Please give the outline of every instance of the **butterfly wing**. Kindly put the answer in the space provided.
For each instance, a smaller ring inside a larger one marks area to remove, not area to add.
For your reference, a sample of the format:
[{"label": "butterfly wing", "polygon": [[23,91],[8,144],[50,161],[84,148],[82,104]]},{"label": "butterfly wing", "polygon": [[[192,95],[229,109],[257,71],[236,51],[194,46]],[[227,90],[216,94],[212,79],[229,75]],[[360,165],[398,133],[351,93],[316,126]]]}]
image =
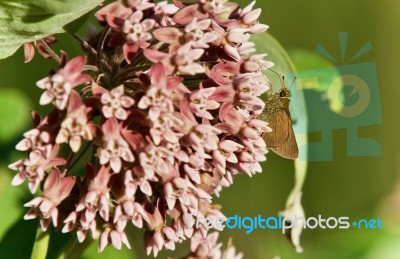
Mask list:
[{"label": "butterfly wing", "polygon": [[298,157],[298,148],[294,132],[292,126],[291,119],[289,119],[289,125],[287,129],[288,133],[288,137],[286,141],[281,145],[280,146],[271,148],[272,151],[281,156],[288,159],[297,159]]},{"label": "butterfly wing", "polygon": [[268,148],[280,156],[289,159],[296,159],[298,156],[298,148],[293,129],[289,112],[284,109],[278,109],[271,114],[267,120],[270,127],[273,131],[269,133],[264,133],[263,136]]},{"label": "butterfly wing", "polygon": [[270,114],[265,116],[267,118],[262,118],[262,120],[269,122],[269,126],[272,130],[272,132],[269,132],[263,133],[263,137],[267,145],[267,148],[275,148],[281,146],[288,139],[289,135],[288,131],[286,130],[288,126],[287,124],[290,119],[286,111],[282,109],[277,109],[277,110]]}]

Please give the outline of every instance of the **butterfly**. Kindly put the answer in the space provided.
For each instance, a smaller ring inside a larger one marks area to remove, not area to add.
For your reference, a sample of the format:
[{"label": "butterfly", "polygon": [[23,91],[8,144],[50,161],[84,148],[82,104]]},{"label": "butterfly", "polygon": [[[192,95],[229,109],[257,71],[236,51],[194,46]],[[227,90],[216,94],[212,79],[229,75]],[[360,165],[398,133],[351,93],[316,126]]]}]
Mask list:
[{"label": "butterfly", "polygon": [[272,132],[265,132],[262,136],[268,148],[280,156],[289,159],[296,159],[298,156],[298,148],[294,133],[289,109],[290,95],[290,90],[284,86],[277,93],[270,90],[268,99],[265,103],[265,107],[258,119],[268,122]]}]

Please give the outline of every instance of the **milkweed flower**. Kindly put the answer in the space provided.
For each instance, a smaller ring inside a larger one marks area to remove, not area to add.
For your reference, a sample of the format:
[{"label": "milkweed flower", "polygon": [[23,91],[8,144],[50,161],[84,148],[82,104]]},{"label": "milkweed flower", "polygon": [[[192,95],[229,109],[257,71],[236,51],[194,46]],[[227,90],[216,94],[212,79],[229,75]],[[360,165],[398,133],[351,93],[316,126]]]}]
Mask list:
[{"label": "milkweed flower", "polygon": [[[261,72],[273,64],[264,60],[266,54],[254,54],[254,44],[249,41],[251,35],[267,30],[268,26],[259,23],[260,9],[253,9],[255,1],[243,9],[228,0],[202,0],[186,3],[176,0],[170,4],[166,1],[158,3],[148,0],[119,0],[102,7],[95,15],[104,28],[90,42],[93,46],[90,58],[79,56],[68,61],[64,55],[59,68],[36,84],[43,92],[39,103],[43,105],[53,104],[54,110],[43,119],[34,113],[34,128],[24,134],[24,139],[16,145],[18,150],[27,152],[27,157],[9,166],[17,172],[12,185],[20,185],[27,179],[32,194],[44,183],[43,195],[26,204],[30,209],[24,218],[40,217],[43,230],[47,230],[51,221],[56,228],[63,222],[62,232],[75,231],[79,242],[83,242],[89,234],[99,239],[99,252],[109,245],[119,249],[124,245],[131,248],[125,229],[128,223],[145,230],[145,244],[147,253],[156,256],[163,249],[174,250],[176,245],[187,239],[191,240],[191,253],[185,258],[242,258],[231,245],[222,251],[222,244],[217,242],[218,232],[209,233],[207,226],[190,224],[190,215],[223,217],[222,211],[212,203],[214,195],[233,183],[235,175],[244,174],[251,176],[261,171],[260,163],[266,159],[267,148],[260,134],[270,131],[268,124],[256,119],[264,108],[264,103],[259,97],[269,89],[269,82]],[[86,170],[79,170],[80,162],[85,157]]]}]

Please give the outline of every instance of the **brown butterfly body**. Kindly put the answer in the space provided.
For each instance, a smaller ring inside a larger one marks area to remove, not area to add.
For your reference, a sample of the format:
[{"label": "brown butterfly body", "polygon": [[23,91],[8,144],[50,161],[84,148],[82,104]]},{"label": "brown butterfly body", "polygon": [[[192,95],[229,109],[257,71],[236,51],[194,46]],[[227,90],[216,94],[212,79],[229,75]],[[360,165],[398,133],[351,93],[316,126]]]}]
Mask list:
[{"label": "brown butterfly body", "polygon": [[269,97],[265,104],[266,104],[262,114],[261,114],[258,119],[268,122],[272,132],[265,132],[262,136],[265,141],[268,148],[280,156],[289,159],[296,159],[298,156],[298,148],[293,129],[289,110],[290,92],[285,86],[277,93],[272,93]]}]

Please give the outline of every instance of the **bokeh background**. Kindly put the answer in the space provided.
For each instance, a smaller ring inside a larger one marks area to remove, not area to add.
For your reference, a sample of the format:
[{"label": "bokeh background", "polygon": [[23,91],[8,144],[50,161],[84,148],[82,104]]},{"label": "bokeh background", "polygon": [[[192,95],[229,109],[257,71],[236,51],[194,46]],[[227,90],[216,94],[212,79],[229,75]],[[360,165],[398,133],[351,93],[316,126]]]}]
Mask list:
[{"label": "bokeh background", "polygon": [[[352,63],[374,62],[377,69],[381,108],[375,112],[382,114],[382,122],[359,127],[358,132],[359,136],[376,140],[380,143],[380,156],[347,156],[347,128],[336,129],[332,132],[333,144],[332,161],[309,161],[308,174],[303,190],[303,205],[307,216],[348,216],[352,219],[368,218],[381,218],[384,222],[384,229],[376,230],[369,229],[365,230],[352,229],[346,230],[304,230],[301,241],[305,253],[296,254],[290,242],[278,231],[257,230],[248,235],[242,230],[226,230],[220,235],[225,242],[230,236],[239,250],[245,252],[245,258],[365,258],[371,259],[386,258],[400,258],[400,188],[399,169],[400,143],[398,135],[398,100],[400,93],[398,70],[400,57],[400,34],[398,30],[400,2],[388,0],[378,2],[371,0],[348,1],[344,0],[303,0],[269,0],[257,2],[257,7],[264,8],[261,21],[271,26],[269,32],[276,37],[287,50],[300,49],[314,51],[317,45],[322,44],[339,62],[341,54],[338,37],[339,32],[349,32],[347,48],[348,58],[355,54],[369,40],[375,48]],[[41,92],[34,83],[45,76],[48,70],[54,67],[55,62],[37,57],[29,64],[23,64],[23,54],[20,49],[13,57],[0,61],[0,252],[0,258],[28,258],[31,252],[37,221],[21,222],[25,210],[21,205],[30,199],[27,188],[9,186],[14,173],[7,169],[7,165],[22,156],[13,149],[23,133],[32,126],[29,111],[34,110],[44,113],[49,109],[37,105]],[[267,162],[263,164],[264,172],[251,178],[239,175],[232,187],[224,190],[217,202],[221,204],[226,215],[271,216],[285,209],[285,202],[294,184],[294,163],[270,153]],[[133,249],[117,252],[112,248],[107,248],[105,254],[97,255],[95,243],[84,253],[83,258],[109,258],[114,255],[120,258],[145,258],[140,231],[132,230],[130,236]],[[61,35],[55,48],[66,50],[71,57],[82,53],[78,45],[69,35]],[[311,133],[310,141],[317,142],[321,140],[321,133]],[[181,245],[175,255],[183,255],[187,245]],[[52,247],[58,246],[57,240],[52,240]],[[166,258],[169,253],[162,253],[160,258]],[[240,0],[242,6],[251,1]],[[79,34],[84,35],[84,27]],[[55,257],[50,253],[49,258]]]}]

